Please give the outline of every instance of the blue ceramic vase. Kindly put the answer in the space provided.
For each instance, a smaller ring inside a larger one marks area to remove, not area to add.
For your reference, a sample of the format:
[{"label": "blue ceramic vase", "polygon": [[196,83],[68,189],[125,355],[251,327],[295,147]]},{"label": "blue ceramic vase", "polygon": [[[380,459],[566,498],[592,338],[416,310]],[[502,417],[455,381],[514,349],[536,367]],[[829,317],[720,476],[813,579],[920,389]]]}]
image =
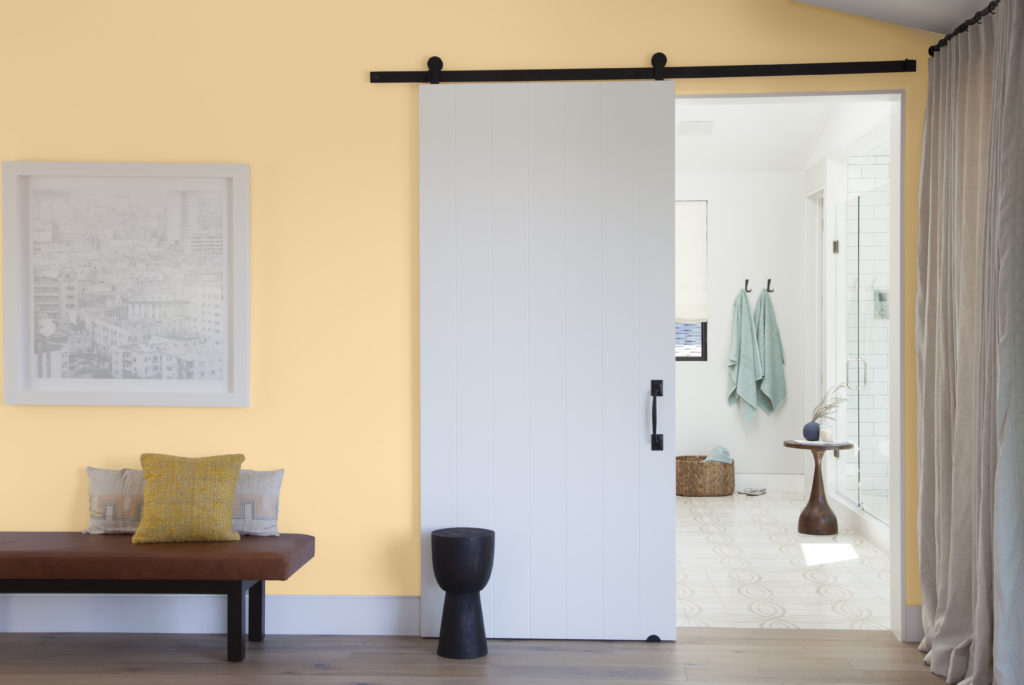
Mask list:
[{"label": "blue ceramic vase", "polygon": [[811,441],[815,441],[819,440],[820,432],[820,425],[815,421],[811,421],[803,426],[803,435],[806,440]]}]

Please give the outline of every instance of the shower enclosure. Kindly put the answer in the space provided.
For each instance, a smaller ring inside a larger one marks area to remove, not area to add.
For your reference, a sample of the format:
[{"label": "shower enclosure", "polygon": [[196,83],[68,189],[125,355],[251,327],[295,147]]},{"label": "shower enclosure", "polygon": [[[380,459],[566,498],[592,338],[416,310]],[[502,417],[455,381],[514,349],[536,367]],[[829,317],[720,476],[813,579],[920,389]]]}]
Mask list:
[{"label": "shower enclosure", "polygon": [[836,224],[840,238],[835,248],[839,277],[834,292],[837,330],[834,337],[837,346],[835,358],[839,361],[838,380],[846,385],[846,400],[837,413],[838,435],[855,443],[858,449],[840,452],[835,471],[834,490],[857,507],[885,524],[889,524],[890,402],[890,205],[890,188],[886,177],[862,174],[882,174],[889,164],[887,147],[880,147],[850,157],[849,172],[865,182],[850,185],[864,188],[840,206]]}]

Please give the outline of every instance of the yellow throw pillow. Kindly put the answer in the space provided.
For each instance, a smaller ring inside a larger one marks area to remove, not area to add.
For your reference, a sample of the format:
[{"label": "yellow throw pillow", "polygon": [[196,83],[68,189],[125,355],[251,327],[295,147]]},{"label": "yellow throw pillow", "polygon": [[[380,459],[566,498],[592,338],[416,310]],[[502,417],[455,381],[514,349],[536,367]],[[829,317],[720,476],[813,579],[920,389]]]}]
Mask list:
[{"label": "yellow throw pillow", "polygon": [[141,461],[145,482],[142,520],[132,538],[132,543],[147,543],[239,540],[239,534],[232,530],[232,505],[241,465],[245,455],[238,454],[196,458],[189,458],[158,454],[142,454]]}]

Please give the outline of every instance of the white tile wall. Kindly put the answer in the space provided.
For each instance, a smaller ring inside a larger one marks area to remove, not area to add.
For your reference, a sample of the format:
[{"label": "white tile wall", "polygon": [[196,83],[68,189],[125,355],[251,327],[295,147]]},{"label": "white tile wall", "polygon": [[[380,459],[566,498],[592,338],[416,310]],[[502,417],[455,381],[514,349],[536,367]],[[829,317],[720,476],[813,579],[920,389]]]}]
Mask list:
[{"label": "white tile wall", "polygon": [[[867,387],[859,392],[849,392],[846,408],[850,437],[860,445],[859,454],[844,452],[840,486],[851,499],[862,501],[878,517],[884,513],[889,488],[888,419],[889,397],[889,318],[875,318],[875,294],[880,291],[889,294],[889,206],[890,150],[887,135],[874,130],[852,146],[847,165],[847,189],[849,201],[846,219],[846,298],[847,352],[849,357],[860,356],[868,362]],[[858,195],[860,199],[858,228]]]}]

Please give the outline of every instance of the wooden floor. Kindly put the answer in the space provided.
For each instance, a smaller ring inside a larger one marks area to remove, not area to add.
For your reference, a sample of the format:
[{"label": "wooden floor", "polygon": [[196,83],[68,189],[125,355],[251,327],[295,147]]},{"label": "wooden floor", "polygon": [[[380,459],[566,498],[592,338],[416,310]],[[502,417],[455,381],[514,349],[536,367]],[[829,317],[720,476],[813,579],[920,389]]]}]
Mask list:
[{"label": "wooden floor", "polygon": [[492,683],[506,685],[660,682],[817,685],[829,683],[861,684],[942,685],[942,679],[929,673],[914,646],[899,643],[887,631],[783,630],[680,628],[677,643],[491,640],[489,657],[465,661],[444,660],[434,653],[437,641],[408,637],[268,636],[264,643],[250,643],[246,662],[227,663],[224,636],[204,635],[0,634],[0,684],[67,685],[183,682],[192,685],[239,683],[265,685],[392,684]]}]

